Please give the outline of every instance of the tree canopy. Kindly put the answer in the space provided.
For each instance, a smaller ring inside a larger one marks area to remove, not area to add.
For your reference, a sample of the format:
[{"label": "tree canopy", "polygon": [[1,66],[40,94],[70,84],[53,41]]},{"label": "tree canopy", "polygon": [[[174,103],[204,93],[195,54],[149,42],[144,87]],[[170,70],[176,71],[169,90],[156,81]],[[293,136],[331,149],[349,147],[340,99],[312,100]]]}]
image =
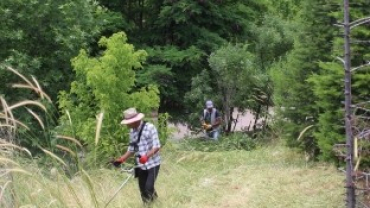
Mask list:
[{"label": "tree canopy", "polygon": [[[19,78],[5,69],[9,65],[28,77],[34,76],[49,95],[52,101],[58,105],[50,115],[42,115],[40,119],[45,120],[52,129],[48,134],[40,130],[35,137],[46,135],[55,139],[55,134],[61,132],[74,135],[90,146],[94,146],[94,129],[96,125],[96,115],[102,113],[104,121],[100,147],[103,154],[114,154],[116,144],[124,145],[127,141],[126,130],[119,125],[122,111],[128,107],[135,106],[148,115],[153,111],[169,112],[174,120],[179,114],[188,122],[198,117],[206,99],[212,99],[223,113],[225,130],[230,131],[233,109],[237,108],[242,111],[248,109],[257,119],[263,117],[270,122],[270,130],[278,130],[278,136],[285,139],[289,146],[296,147],[326,160],[338,160],[332,150],[333,145],[344,141],[342,62],[338,61],[343,54],[342,31],[333,25],[342,22],[342,5],[332,0],[285,0],[269,1],[247,0],[121,0],[104,1],[62,0],[58,1],[44,0],[2,0],[0,4],[0,63],[0,95],[11,104],[26,99],[37,99],[32,93],[10,88]],[[355,71],[352,78],[355,115],[363,126],[368,125],[367,112],[369,71],[367,66]],[[367,25],[355,27],[351,33],[353,66],[367,65],[369,59],[368,38],[370,34]],[[364,1],[351,2],[351,19],[366,17],[368,3]],[[37,126],[37,121],[23,108],[14,111],[32,127]],[[31,141],[27,140],[26,145],[52,144],[54,139],[40,139]],[[274,117],[267,117],[272,108]]]}]

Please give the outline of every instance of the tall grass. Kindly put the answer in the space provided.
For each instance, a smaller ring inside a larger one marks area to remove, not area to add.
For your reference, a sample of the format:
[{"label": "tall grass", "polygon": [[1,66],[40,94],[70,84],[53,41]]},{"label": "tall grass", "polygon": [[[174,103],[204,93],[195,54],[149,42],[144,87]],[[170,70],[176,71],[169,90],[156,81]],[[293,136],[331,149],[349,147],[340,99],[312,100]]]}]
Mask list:
[{"label": "tall grass", "polygon": [[[342,175],[333,167],[327,164],[313,163],[307,166],[303,155],[279,145],[262,148],[251,151],[204,152],[173,150],[165,149],[162,153],[163,162],[156,185],[159,196],[159,200],[155,203],[153,207],[178,207],[182,208],[195,207],[310,207],[344,207],[342,183]],[[33,174],[31,176],[17,174],[15,180],[15,189],[17,193],[17,199],[21,205],[31,204],[38,207],[47,207],[51,204],[55,207],[103,207],[126,178],[127,174],[110,168],[82,171],[70,178],[66,177],[64,173],[59,170],[52,175],[44,171],[48,168],[41,169],[30,163],[21,166]],[[121,190],[108,207],[142,207],[136,180],[129,180],[128,184]],[[33,195],[39,197],[29,197]]]},{"label": "tall grass", "polygon": [[[190,141],[168,145],[161,151],[163,161],[156,185],[159,199],[153,206],[158,208],[171,207],[264,207],[342,207],[343,201],[342,176],[330,165],[313,163],[308,165],[302,155],[279,144],[268,146],[254,146],[247,151],[230,148],[226,151],[206,152],[202,149],[186,148]],[[61,140],[65,144],[71,144],[74,149],[67,145],[57,144],[51,149],[47,147],[40,147],[40,151],[44,151],[44,156],[52,162],[47,165],[40,165],[37,158],[31,155],[27,149],[16,144],[16,137],[0,134],[0,207],[8,208],[15,207],[58,207],[98,208],[105,207],[121,184],[128,178],[127,174],[108,166],[99,169],[95,168],[86,170],[81,166],[72,174],[68,174],[69,163],[52,150],[59,150],[79,161],[78,152],[82,147],[81,143],[71,135],[55,135],[56,139]],[[18,125],[28,127],[12,115],[13,110],[30,106],[37,107],[44,110],[42,103],[37,101],[25,101],[12,105],[8,105],[5,99],[1,98],[0,125],[0,132],[6,132],[12,135],[17,129]],[[130,179],[121,191],[114,197],[108,207],[142,207],[137,182]],[[42,98],[48,100],[48,96],[42,90],[34,77],[30,80],[13,69],[8,69],[18,75],[25,83],[14,86],[33,90]],[[98,146],[100,132],[103,120],[103,113],[97,116],[97,125],[95,137],[95,146]],[[28,111],[38,122],[41,129],[48,128],[34,111]],[[240,145],[245,141],[251,142],[247,137],[237,142],[231,145]],[[218,148],[217,143],[213,143],[213,148]]]}]

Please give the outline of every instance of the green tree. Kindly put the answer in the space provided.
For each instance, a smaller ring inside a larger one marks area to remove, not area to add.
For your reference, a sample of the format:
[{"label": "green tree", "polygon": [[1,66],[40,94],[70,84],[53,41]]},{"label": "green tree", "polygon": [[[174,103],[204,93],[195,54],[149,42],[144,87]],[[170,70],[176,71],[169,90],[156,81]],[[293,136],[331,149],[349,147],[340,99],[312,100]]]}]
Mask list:
[{"label": "green tree", "polygon": [[[255,54],[256,60],[256,67],[258,67],[264,75],[256,85],[257,86],[249,91],[255,98],[255,105],[253,105],[251,110],[255,113],[255,120],[253,128],[255,131],[257,120],[263,116],[268,117],[269,107],[273,106],[273,83],[269,73],[274,63],[278,60],[284,60],[286,53],[293,49],[295,31],[297,26],[294,22],[276,11],[276,10],[280,11],[279,7],[277,8],[273,7],[278,2],[274,2],[274,5],[269,9],[270,13],[265,14],[260,24],[254,26],[253,33],[252,53]],[[282,14],[287,15],[289,14]]]},{"label": "green tree", "polygon": [[[215,102],[221,112],[223,112],[223,118],[226,131],[231,132],[232,114],[235,108],[238,108],[241,112],[245,109],[252,109],[256,102],[255,98],[251,92],[253,88],[256,88],[262,76],[259,68],[255,64],[255,58],[253,54],[248,51],[248,45],[244,44],[228,44],[211,54],[209,58],[210,71],[203,70],[201,74],[192,79],[192,90],[186,94],[185,98],[189,105],[196,106],[199,108],[195,111],[200,113],[200,109],[203,109],[205,100],[211,99]],[[199,118],[199,113],[197,116],[193,116],[193,118]]]},{"label": "green tree", "polygon": [[318,120],[319,109],[316,103],[317,99],[314,94],[312,86],[307,83],[307,79],[314,73],[320,72],[319,61],[326,61],[332,59],[329,52],[332,50],[332,42],[334,35],[332,24],[334,19],[327,14],[336,10],[339,6],[325,1],[316,0],[314,1],[305,1],[299,2],[298,7],[303,9],[298,12],[294,18],[294,24],[298,26],[297,28],[294,40],[294,49],[281,61],[275,64],[270,73],[274,84],[274,99],[276,118],[278,118],[279,128],[281,128],[283,133],[283,137],[287,139],[288,145],[299,147],[312,153],[318,153],[317,144],[314,138],[312,129],[306,132],[300,140],[297,139],[301,131]]},{"label": "green tree", "polygon": [[253,89],[255,81],[260,72],[255,66],[255,57],[247,49],[247,45],[240,45],[242,44],[232,45],[230,44],[221,48],[210,55],[209,62],[211,68],[218,88],[218,93],[221,97],[222,105],[222,109],[224,113],[224,122],[227,132],[231,131],[232,114],[235,107],[238,107],[240,111],[247,108],[252,110],[251,106],[255,100],[251,99],[249,92]]},{"label": "green tree", "polygon": [[[344,68],[341,62],[335,58],[336,57],[343,57],[344,52],[343,45],[344,43],[343,38],[339,35],[333,40],[332,53],[332,59],[336,59],[320,64],[321,70],[310,77],[310,83],[313,84],[314,93],[317,95],[317,102],[319,110],[318,123],[318,130],[314,134],[321,152],[324,160],[337,160],[336,156],[332,150],[333,146],[345,142],[344,115],[344,107],[343,103],[344,99],[344,85],[343,81],[344,73]],[[355,131],[361,128],[356,124],[363,123],[368,123],[368,120],[362,118],[367,113],[363,109],[367,107],[363,103],[369,100],[368,94],[369,90],[368,84],[370,79],[369,67],[365,67],[353,71],[352,76],[352,103],[355,108],[353,108],[357,121],[353,123],[353,131],[355,137],[359,132]],[[367,42],[370,36],[370,31],[366,25],[354,27],[351,31],[351,62],[353,68],[367,63],[370,59],[370,51],[364,43]],[[370,3],[366,1],[359,1],[350,5],[351,9],[351,21],[365,17],[368,13],[365,8],[370,6]],[[329,14],[339,22],[343,20],[343,10],[338,8],[337,10]],[[341,35],[343,32],[339,27],[336,32]],[[337,5],[342,8],[342,5]],[[364,158],[362,159],[369,160]]]},{"label": "green tree", "polygon": [[[26,90],[12,89],[11,87],[13,83],[19,83],[19,77],[5,70],[6,66],[11,66],[27,77],[33,76],[37,79],[39,84],[50,97],[55,102],[59,90],[67,88],[73,78],[72,69],[70,59],[78,54],[79,48],[89,48],[89,45],[104,23],[100,20],[100,16],[105,12],[92,1],[76,0],[62,0],[58,1],[46,0],[2,0],[0,3],[0,43],[1,47],[0,56],[0,76],[2,81],[0,83],[0,95],[3,95],[9,104],[28,99],[34,100],[39,98],[37,95]],[[45,130],[40,129],[37,120],[23,108],[15,109],[13,113],[20,120],[26,123],[30,129],[29,131],[18,131],[22,134],[17,142],[31,150],[37,146],[49,147],[53,141],[53,134],[52,129],[56,125],[58,116],[55,107],[48,102],[44,102],[48,109],[48,113],[32,108],[35,112],[45,124]]]},{"label": "green tree", "polygon": [[[130,0],[128,1],[101,1],[103,5],[107,6],[112,11],[120,12],[129,26],[125,30],[132,41],[138,48],[145,49],[149,54],[147,62],[148,70],[153,64],[153,73],[148,71],[138,78],[138,82],[145,83],[149,81],[158,83],[161,93],[161,108],[168,110],[172,108],[178,111],[184,104],[183,95],[192,88],[189,79],[197,75],[204,69],[209,69],[207,57],[211,52],[217,50],[219,46],[231,41],[242,42],[250,35],[251,26],[260,19],[260,13],[266,10],[263,2],[257,1],[243,0],[233,1],[229,0],[225,1],[162,0],[158,1],[150,0]],[[163,80],[170,77],[171,82]]]},{"label": "green tree", "polygon": [[[59,1],[45,0],[36,0],[32,1],[28,0],[3,0],[0,4],[0,44],[3,48],[0,52],[0,62],[4,62],[16,68],[22,73],[35,75],[42,86],[47,89],[47,92],[55,101],[59,90],[67,88],[73,78],[71,71],[70,59],[77,54],[80,48],[88,48],[90,42],[95,35],[99,33],[100,29],[102,23],[98,23],[98,18],[102,10],[90,1],[78,0],[63,0]],[[4,93],[8,101],[18,100],[27,96],[27,94],[11,93],[5,82],[0,82],[0,94]],[[1,68],[0,75],[10,82],[14,82],[16,78]]]},{"label": "green tree", "polygon": [[326,63],[320,63],[321,70],[319,74],[314,74],[308,79],[308,83],[312,86],[316,99],[317,97],[316,104],[320,110],[317,123],[317,129],[314,133],[315,140],[321,153],[321,158],[328,160],[336,159],[333,149],[334,144],[340,143],[345,141],[344,132],[345,134],[343,115],[344,117],[344,110],[343,106],[344,96],[343,92],[344,86],[343,80],[344,74],[343,66],[339,63],[331,62]]},{"label": "green tree", "polygon": [[[88,144],[89,149],[98,148],[100,154],[105,154],[112,155],[113,153],[122,151],[122,144],[127,144],[128,141],[126,128],[122,128],[120,124],[122,117],[122,111],[129,107],[135,107],[140,111],[150,115],[151,111],[159,108],[159,92],[156,86],[149,85],[139,89],[135,87],[136,72],[133,70],[142,68],[142,64],[145,60],[147,53],[142,50],[135,50],[133,45],[127,43],[127,36],[122,32],[113,35],[109,38],[104,37],[99,41],[99,45],[105,49],[101,56],[97,57],[88,57],[86,50],[81,50],[79,55],[72,60],[73,67],[76,73],[76,80],[72,82],[70,92],[60,92],[59,102],[59,106],[63,113],[69,110],[73,125],[69,125],[67,114],[64,114],[62,118],[62,128],[66,134],[73,135]],[[105,113],[101,135],[101,142],[95,147],[95,137],[96,115],[101,112]]]}]

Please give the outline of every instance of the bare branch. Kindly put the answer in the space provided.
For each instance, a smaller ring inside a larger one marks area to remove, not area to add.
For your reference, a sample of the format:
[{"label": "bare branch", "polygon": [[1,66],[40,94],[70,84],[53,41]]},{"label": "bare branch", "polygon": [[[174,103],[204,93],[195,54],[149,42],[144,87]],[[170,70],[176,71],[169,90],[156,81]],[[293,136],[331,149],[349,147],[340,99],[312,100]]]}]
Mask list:
[{"label": "bare branch", "polygon": [[364,101],[354,104],[355,107],[358,106],[362,105],[363,106],[367,104],[370,104],[370,101]]},{"label": "bare branch", "polygon": [[364,68],[368,66],[370,66],[370,62],[367,63],[362,65],[361,65],[357,67],[351,69],[351,72],[353,72],[359,69]]},{"label": "bare branch", "polygon": [[362,18],[354,21],[350,23],[350,29],[352,29],[357,26],[359,26],[366,23],[370,22],[370,17],[364,17],[366,18]]},{"label": "bare branch", "polygon": [[344,64],[345,64],[345,62],[343,58],[339,57],[335,57],[336,59],[340,61]]},{"label": "bare branch", "polygon": [[336,23],[332,25],[339,27],[344,27],[344,24],[342,23]]}]

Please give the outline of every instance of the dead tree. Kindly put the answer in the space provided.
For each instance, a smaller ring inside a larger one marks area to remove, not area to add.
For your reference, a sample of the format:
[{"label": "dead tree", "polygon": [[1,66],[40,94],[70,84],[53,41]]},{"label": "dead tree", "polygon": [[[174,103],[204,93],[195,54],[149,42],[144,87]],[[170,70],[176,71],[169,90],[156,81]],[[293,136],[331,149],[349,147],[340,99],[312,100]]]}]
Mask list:
[{"label": "dead tree", "polygon": [[353,28],[368,22],[370,22],[370,17],[357,20],[350,22],[349,0],[344,0],[344,24],[338,24],[344,28],[344,59],[338,58],[343,62],[345,70],[345,75],[344,79],[345,85],[344,93],[345,97],[345,119],[346,141],[346,153],[345,157],[346,165],[346,204],[348,208],[355,208],[356,204],[355,189],[356,189],[353,177],[354,168],[353,159],[354,158],[353,151],[352,115],[351,106],[352,106],[351,83],[351,74],[352,72],[368,65],[367,64],[351,69],[351,58],[350,37],[350,33]]},{"label": "dead tree", "polygon": [[352,127],[351,120],[352,122],[351,102],[352,98],[351,91],[351,62],[350,35],[350,31],[349,8],[349,0],[344,0],[344,50],[345,48],[344,56],[344,60],[345,76],[344,80],[345,84],[345,88],[344,92],[345,96],[345,119],[346,141],[347,150],[346,157],[346,200],[348,208],[355,208],[356,201],[355,194],[355,189],[352,176],[353,166],[353,140]]}]

